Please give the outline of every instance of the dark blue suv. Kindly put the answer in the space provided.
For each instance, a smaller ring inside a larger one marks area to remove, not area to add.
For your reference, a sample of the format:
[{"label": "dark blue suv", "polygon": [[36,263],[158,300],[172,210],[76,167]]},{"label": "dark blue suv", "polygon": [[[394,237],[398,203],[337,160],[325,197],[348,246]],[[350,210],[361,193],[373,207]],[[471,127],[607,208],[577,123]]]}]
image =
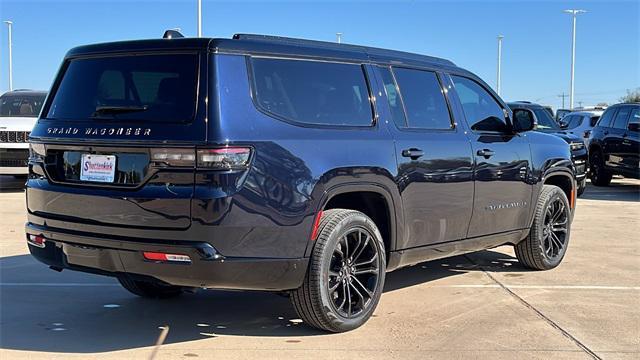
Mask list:
[{"label": "dark blue suv", "polygon": [[30,174],[27,185],[27,241],[32,255],[56,270],[69,269],[117,277],[126,290],[144,297],[171,297],[191,288],[222,288],[288,292],[300,317],[311,326],[336,332],[357,328],[371,316],[382,293],[386,272],[427,260],[510,244],[524,267],[549,270],[560,263],[567,249],[576,195],[575,169],[567,142],[554,136],[532,131],[533,122],[513,126],[511,110],[481,79],[447,60],[375,48],[255,35],[236,35],[231,39],[161,39],[80,46],[68,52],[31,136]]}]

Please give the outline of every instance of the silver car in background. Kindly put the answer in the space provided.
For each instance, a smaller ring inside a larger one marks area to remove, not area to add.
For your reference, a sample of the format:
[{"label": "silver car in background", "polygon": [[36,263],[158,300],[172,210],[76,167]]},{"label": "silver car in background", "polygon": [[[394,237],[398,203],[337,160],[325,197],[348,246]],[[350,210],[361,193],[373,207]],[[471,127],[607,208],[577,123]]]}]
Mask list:
[{"label": "silver car in background", "polygon": [[28,168],[29,146],[28,142],[30,133],[37,119],[47,94],[47,91],[19,90],[5,92],[0,98],[0,175],[15,175],[26,176],[28,173]]},{"label": "silver car in background", "polygon": [[583,111],[576,111],[565,115],[561,121],[561,125],[565,132],[570,133],[583,138],[586,144],[588,143],[588,139],[591,131],[599,119],[603,112],[603,110],[585,110]]}]

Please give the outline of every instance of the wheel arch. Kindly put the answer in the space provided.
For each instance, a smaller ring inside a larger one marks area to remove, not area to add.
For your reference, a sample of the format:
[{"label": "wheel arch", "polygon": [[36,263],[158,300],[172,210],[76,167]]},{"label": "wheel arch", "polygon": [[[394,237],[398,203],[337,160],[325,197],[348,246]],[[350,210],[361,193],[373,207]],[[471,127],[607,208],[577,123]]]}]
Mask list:
[{"label": "wheel arch", "polygon": [[[325,191],[319,204],[316,214],[321,211],[333,208],[342,208],[360,211],[372,219],[380,231],[385,245],[385,251],[388,257],[390,252],[395,249],[399,229],[397,224],[401,224],[400,214],[396,210],[396,206],[401,205],[395,203],[394,199],[389,190],[381,184],[365,184],[359,183],[357,184],[342,184],[331,187]],[[305,256],[310,256],[315,244],[315,239],[311,239],[310,244],[306,249]]]},{"label": "wheel arch", "polygon": [[[542,185],[553,185],[559,187],[565,194],[569,200],[572,209],[576,208],[575,207],[575,201],[577,188],[577,184],[574,176],[572,172],[568,169],[563,169],[561,168],[556,170],[547,172],[543,178]],[[538,192],[538,196],[541,194]]]}]

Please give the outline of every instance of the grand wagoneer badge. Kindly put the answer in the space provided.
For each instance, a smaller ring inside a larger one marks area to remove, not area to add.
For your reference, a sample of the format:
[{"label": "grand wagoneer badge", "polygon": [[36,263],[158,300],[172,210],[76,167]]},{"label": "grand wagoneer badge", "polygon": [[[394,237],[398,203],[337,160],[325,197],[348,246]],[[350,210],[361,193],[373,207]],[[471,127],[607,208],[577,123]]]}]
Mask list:
[{"label": "grand wagoneer badge", "polygon": [[[130,127],[110,128],[97,128],[87,127],[82,132],[84,135],[93,136],[149,136],[151,132],[151,128],[134,128]],[[74,135],[80,133],[80,129],[75,127],[56,127],[52,128],[47,128],[47,133],[53,135]]]}]

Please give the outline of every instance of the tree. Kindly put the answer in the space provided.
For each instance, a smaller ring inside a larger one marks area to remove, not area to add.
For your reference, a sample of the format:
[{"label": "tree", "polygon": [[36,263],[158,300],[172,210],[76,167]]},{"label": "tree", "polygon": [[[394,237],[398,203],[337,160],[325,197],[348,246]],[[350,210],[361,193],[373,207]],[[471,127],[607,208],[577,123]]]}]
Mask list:
[{"label": "tree", "polygon": [[640,88],[636,88],[635,90],[627,90],[627,94],[619,99],[621,100],[619,101],[628,103],[633,102],[640,102]]}]

